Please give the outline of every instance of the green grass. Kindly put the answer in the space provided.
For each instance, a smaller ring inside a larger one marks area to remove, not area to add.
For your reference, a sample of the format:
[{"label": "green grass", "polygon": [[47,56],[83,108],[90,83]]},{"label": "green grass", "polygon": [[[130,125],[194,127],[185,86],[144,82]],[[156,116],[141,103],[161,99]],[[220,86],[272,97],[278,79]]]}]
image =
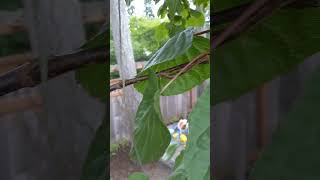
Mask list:
[{"label": "green grass", "polygon": [[111,143],[110,146],[110,154],[111,156],[116,155],[118,151],[122,148],[128,147],[129,145],[129,141],[125,139],[120,140],[119,142],[115,143]]}]

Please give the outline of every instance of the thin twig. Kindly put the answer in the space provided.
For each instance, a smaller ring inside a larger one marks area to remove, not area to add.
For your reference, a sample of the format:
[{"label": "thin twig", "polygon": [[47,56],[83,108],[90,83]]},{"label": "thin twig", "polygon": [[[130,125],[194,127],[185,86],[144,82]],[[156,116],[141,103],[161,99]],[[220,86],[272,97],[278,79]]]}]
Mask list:
[{"label": "thin twig", "polygon": [[212,42],[211,48],[214,49],[225,41],[235,30],[236,29],[247,20],[264,5],[268,0],[257,0],[256,2],[249,6],[243,14],[238,18],[226,29],[213,41]]},{"label": "thin twig", "polygon": [[202,31],[201,31],[193,34],[196,36],[199,36],[206,33],[210,33],[210,29]]}]

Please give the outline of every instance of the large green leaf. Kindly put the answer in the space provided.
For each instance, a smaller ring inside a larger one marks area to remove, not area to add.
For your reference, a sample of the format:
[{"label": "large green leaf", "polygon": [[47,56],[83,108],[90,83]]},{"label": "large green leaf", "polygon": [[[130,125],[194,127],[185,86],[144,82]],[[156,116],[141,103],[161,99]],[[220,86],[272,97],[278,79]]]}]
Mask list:
[{"label": "large green leaf", "polygon": [[188,175],[188,180],[194,180],[211,179],[207,175],[207,173],[210,168],[210,84],[198,100],[195,106],[190,115],[189,120],[190,125],[189,126],[189,137],[186,149],[184,153],[184,167]]},{"label": "large green leaf", "polygon": [[320,155],[319,157],[320,147],[319,139],[320,135],[320,116],[318,112],[320,107],[320,68],[318,68],[308,82],[304,95],[298,99],[285,120],[281,121],[276,133],[273,137],[273,141],[267,148],[255,165],[249,179],[254,180],[299,180],[303,179],[308,180],[316,180],[320,179]]},{"label": "large green leaf", "polygon": [[[191,90],[194,87],[201,84],[204,81],[210,77],[210,65],[208,64],[201,64],[196,66],[195,66],[187,72],[178,77],[175,81],[171,82],[173,83],[160,95],[166,96],[170,96],[180,94],[187,91]],[[135,85],[135,87],[139,92],[143,92],[145,88],[148,83],[148,81],[144,81]],[[160,83],[160,87],[162,88],[168,83],[169,83],[170,79],[162,77],[160,79],[159,77]]]},{"label": "large green leaf", "polygon": [[263,22],[255,26],[247,32],[242,34],[241,37],[227,43],[217,49],[214,54],[213,72],[214,74],[213,82],[215,87],[212,91],[213,104],[216,104],[226,100],[230,100],[235,99],[249,91],[254,89],[260,85],[275,78],[280,75],[288,72],[294,68],[306,58],[312,55],[320,50],[317,42],[320,40],[320,10],[317,8],[299,9],[290,9],[280,10],[267,19]]},{"label": "large green leaf", "polygon": [[[142,72],[139,74],[144,74],[146,73],[146,69],[150,68],[157,72],[182,64],[189,62],[199,55],[203,53],[209,52],[210,47],[209,40],[209,39],[202,37],[193,37],[191,41],[185,41],[191,44],[187,45],[189,46],[185,45],[185,49],[181,49],[184,47],[182,45],[180,48],[179,43],[180,41],[170,43],[170,45],[165,48],[169,50],[162,50],[163,47],[153,55],[146,65]],[[166,46],[165,44],[164,47]]]},{"label": "large green leaf", "polygon": [[89,64],[82,68],[76,71],[76,79],[79,81],[83,88],[85,88],[87,91],[91,96],[99,98],[101,101],[105,102],[107,99],[108,95],[107,90],[108,76],[108,72],[109,68],[107,64]]},{"label": "large green leaf", "polygon": [[142,72],[146,71],[148,69],[153,66],[175,59],[178,56],[186,53],[189,48],[191,47],[193,38],[193,29],[189,28],[177,34],[166,42],[163,47],[162,47],[153,55],[145,66]]},{"label": "large green leaf", "polygon": [[[209,51],[209,41],[207,38],[199,37],[193,37],[191,29],[185,31],[172,38],[157,52],[151,58],[143,71],[138,74],[144,76],[149,68],[157,72],[182,64],[186,63],[192,60],[201,54]],[[201,64],[194,67],[179,77],[164,91],[162,95],[169,96],[179,94],[189,90],[195,86],[201,84],[202,82],[210,77],[210,69],[209,64]],[[135,84],[135,87],[140,93],[143,92],[148,82],[147,81]],[[160,87],[163,87],[171,80],[161,76],[160,81]]]},{"label": "large green leaf", "polygon": [[160,93],[159,82],[155,74],[151,71],[149,71],[149,82],[147,87],[143,94],[143,98],[139,106],[136,114],[134,130],[133,135],[133,147],[131,152],[131,156],[139,162],[143,164],[152,162],[160,159],[164,153],[170,142],[171,136],[167,128],[163,122],[161,113],[160,108]]},{"label": "large green leaf", "polygon": [[107,116],[106,116],[103,121],[102,123],[96,132],[96,134],[92,142],[91,143],[85,163],[83,167],[82,175],[81,180],[104,180],[108,177],[107,173],[109,168],[108,165],[108,159],[107,159],[109,155],[107,153],[107,141],[109,137],[109,129],[107,121]]}]

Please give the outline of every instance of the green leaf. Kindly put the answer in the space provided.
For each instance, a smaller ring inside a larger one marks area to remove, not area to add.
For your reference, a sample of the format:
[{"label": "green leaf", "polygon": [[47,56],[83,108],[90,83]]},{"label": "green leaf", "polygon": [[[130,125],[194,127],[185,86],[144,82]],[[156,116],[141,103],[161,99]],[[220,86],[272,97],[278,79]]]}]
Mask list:
[{"label": "green leaf", "polygon": [[157,13],[157,16],[161,18],[164,18],[166,13],[167,13],[167,5],[165,1],[163,4],[163,5],[160,6]]},{"label": "green leaf", "polygon": [[197,6],[201,6],[201,4],[204,8],[208,6],[209,2],[209,0],[193,0],[194,4]]},{"label": "green leaf", "polygon": [[82,68],[76,71],[76,78],[80,83],[84,89],[88,90],[87,91],[91,96],[99,98],[100,100],[104,102],[106,101],[108,96],[107,87],[108,79],[107,81],[109,68],[107,64],[89,64]]},{"label": "green leaf", "polygon": [[178,56],[183,54],[187,52],[187,50],[191,47],[193,38],[193,28],[189,28],[176,35],[168,40],[163,47],[162,47],[153,55],[145,66],[142,72],[146,72],[146,70],[153,66],[175,59]]},{"label": "green leaf", "polygon": [[174,16],[176,12],[179,13],[182,9],[182,5],[180,1],[181,0],[166,0],[167,6],[168,6],[169,14],[168,13],[169,17],[174,17]]},{"label": "green leaf", "polygon": [[308,82],[303,95],[296,101],[294,106],[289,112],[287,118],[281,121],[276,133],[274,134],[272,142],[263,153],[260,158],[256,163],[250,175],[249,180],[299,180],[303,179],[310,180],[316,180],[320,178],[320,173],[319,169],[320,165],[320,155],[319,157],[320,147],[319,141],[320,133],[320,116],[318,112],[320,105],[320,67],[317,67],[317,70],[312,75]]},{"label": "green leaf", "polygon": [[148,176],[141,172],[136,172],[132,174],[128,177],[128,180],[149,180]]},{"label": "green leaf", "polygon": [[102,26],[102,27],[99,33],[90,39],[84,44],[80,47],[83,50],[92,49],[101,48],[105,47],[106,49],[109,43],[110,25],[106,23]]},{"label": "green leaf", "polygon": [[[170,96],[180,94],[187,91],[191,90],[194,87],[201,84],[202,83],[210,77],[210,65],[208,64],[201,64],[195,66],[187,72],[178,77],[175,81],[171,82],[173,83],[160,95],[166,96]],[[134,86],[139,92],[143,92],[145,88],[148,83],[148,81],[143,81],[145,82],[138,83]],[[168,83],[169,83],[170,79],[164,78],[159,78],[160,82],[160,87],[162,88]]]},{"label": "green leaf", "polygon": [[143,94],[143,98],[139,106],[136,114],[134,130],[133,135],[133,147],[131,152],[131,156],[135,159],[142,164],[149,163],[159,160],[164,153],[170,142],[171,136],[167,128],[163,122],[160,107],[160,91],[158,79],[157,79],[155,74],[151,71],[149,71],[149,82],[147,87]]},{"label": "green leaf", "polygon": [[187,27],[201,27],[203,26],[205,22],[205,18],[203,13],[200,12],[195,10],[191,10],[190,13],[190,18],[187,19],[186,24]]},{"label": "green leaf", "polygon": [[210,179],[207,174],[208,169],[210,169],[210,84],[206,89],[198,100],[195,106],[190,115],[189,119],[189,137],[186,148],[184,153],[184,157],[183,164],[184,162],[184,167],[188,175],[188,180],[195,180]]},{"label": "green leaf", "polygon": [[[145,68],[139,75],[145,74],[147,69],[151,69],[157,72],[182,64],[189,62],[201,54],[209,51],[209,39],[202,37],[192,37],[192,32],[188,30],[183,32],[172,38],[157,52],[152,56]],[[201,64],[195,66],[187,72],[180,76],[164,91],[162,95],[169,96],[183,93],[202,83],[202,82],[210,77],[210,69],[209,64]],[[147,81],[138,83],[134,86],[140,93],[143,92],[148,82]],[[170,80],[170,79],[163,77],[160,80],[160,88],[164,87]],[[190,47],[186,44],[182,45],[186,48],[182,49],[181,42],[187,42],[191,44]],[[187,36],[190,39],[185,40]]]},{"label": "green leaf", "polygon": [[308,57],[319,51],[319,47],[317,43],[320,39],[320,11],[316,8],[310,8],[301,10],[291,9],[281,10],[277,12],[263,22],[255,26],[247,32],[242,34],[241,37],[227,43],[217,49],[214,54],[213,72],[214,76],[213,82],[215,87],[212,91],[213,103],[216,104],[228,100],[233,100],[263,84],[275,78],[292,70],[296,67]]},{"label": "green leaf", "polygon": [[183,20],[182,16],[175,15],[172,21],[176,26],[179,26],[183,24]]},{"label": "green leaf", "polygon": [[166,27],[165,23],[161,23],[160,25],[155,28],[155,37],[156,41],[161,42],[163,39],[168,37],[168,29]]},{"label": "green leaf", "polygon": [[108,165],[108,161],[107,157],[109,156],[107,153],[107,140],[109,137],[109,128],[107,122],[107,115],[102,122],[102,123],[96,132],[96,134],[92,142],[91,143],[85,163],[83,167],[82,175],[81,180],[105,180],[107,177],[107,169],[109,169]]}]

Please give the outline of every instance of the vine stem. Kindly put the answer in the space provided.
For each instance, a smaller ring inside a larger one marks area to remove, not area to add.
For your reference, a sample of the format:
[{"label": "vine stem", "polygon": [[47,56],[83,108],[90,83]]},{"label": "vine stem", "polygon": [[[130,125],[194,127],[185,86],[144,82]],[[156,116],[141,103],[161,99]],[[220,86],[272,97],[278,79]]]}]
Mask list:
[{"label": "vine stem", "polygon": [[201,31],[193,34],[196,36],[199,36],[203,34],[210,33],[210,29],[202,31]]}]

